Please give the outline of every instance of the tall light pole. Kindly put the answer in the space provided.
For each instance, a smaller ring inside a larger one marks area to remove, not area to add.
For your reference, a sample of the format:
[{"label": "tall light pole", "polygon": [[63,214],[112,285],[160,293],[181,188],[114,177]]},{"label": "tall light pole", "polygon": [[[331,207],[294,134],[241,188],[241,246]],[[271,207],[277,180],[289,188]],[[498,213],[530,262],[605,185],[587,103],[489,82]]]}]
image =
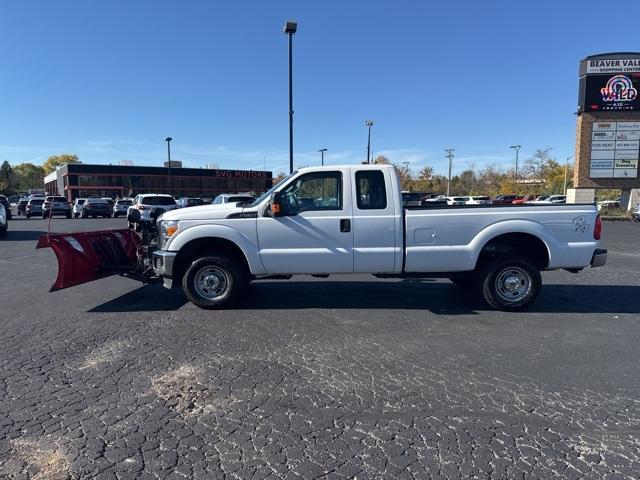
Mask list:
[{"label": "tall light pole", "polygon": [[371,141],[371,128],[373,125],[373,121],[369,120],[365,121],[365,126],[368,127],[368,133],[367,154],[367,159],[366,163],[368,164],[371,163],[370,151]]},{"label": "tall light pole", "polygon": [[289,69],[289,147],[290,173],[293,173],[293,117],[294,113],[293,108],[293,83],[292,60],[293,60],[292,53],[292,38],[297,30],[297,22],[293,21],[287,21],[284,27],[284,33],[288,35]]},{"label": "tall light pole", "polygon": [[172,141],[172,137],[168,137],[164,140],[167,142],[168,162],[168,177],[169,183],[169,195],[171,195],[172,186],[171,175],[171,165],[170,146],[170,142]]},{"label": "tall light pole", "polygon": [[327,148],[323,148],[318,150],[321,154],[321,165],[324,166],[324,152],[328,151],[327,150]]},{"label": "tall light pole", "polygon": [[517,197],[518,193],[518,164],[519,150],[521,147],[521,145],[513,145],[509,147],[515,150],[516,154],[515,161],[515,194]]},{"label": "tall light pole", "polygon": [[564,174],[564,193],[565,197],[567,193],[567,178],[568,164],[569,160],[573,158],[575,156],[573,155],[570,156],[566,158]]},{"label": "tall light pole", "polygon": [[450,187],[452,171],[452,161],[454,157],[454,153],[455,149],[451,148],[447,149],[444,150],[447,152],[446,158],[447,157],[449,161],[448,172],[447,188],[447,192],[446,197],[450,196]]}]

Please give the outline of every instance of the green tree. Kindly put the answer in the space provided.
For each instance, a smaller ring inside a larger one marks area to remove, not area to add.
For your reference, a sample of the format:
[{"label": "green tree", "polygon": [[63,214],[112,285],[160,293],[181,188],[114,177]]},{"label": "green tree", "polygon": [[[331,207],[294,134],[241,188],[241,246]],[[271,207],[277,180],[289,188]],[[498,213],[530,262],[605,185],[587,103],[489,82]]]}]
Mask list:
[{"label": "green tree", "polygon": [[9,190],[13,188],[15,183],[14,178],[13,170],[11,166],[6,159],[0,166],[0,190]]},{"label": "green tree", "polygon": [[42,188],[45,174],[43,167],[29,163],[22,163],[14,166],[13,171],[15,179],[15,185],[18,190],[22,191],[26,191],[30,188]]},{"label": "green tree", "polygon": [[73,154],[65,153],[67,154],[54,155],[50,156],[43,164],[44,173],[47,175],[51,173],[57,169],[57,168],[66,164],[77,163],[81,163],[77,155]]}]

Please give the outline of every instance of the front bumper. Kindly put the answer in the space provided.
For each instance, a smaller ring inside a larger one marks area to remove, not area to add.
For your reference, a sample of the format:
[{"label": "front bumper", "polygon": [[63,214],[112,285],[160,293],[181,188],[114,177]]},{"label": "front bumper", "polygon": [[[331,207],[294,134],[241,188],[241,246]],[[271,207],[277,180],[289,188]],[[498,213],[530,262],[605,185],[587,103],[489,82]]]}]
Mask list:
[{"label": "front bumper", "polygon": [[153,268],[156,275],[163,277],[165,286],[170,286],[173,273],[173,267],[177,252],[173,252],[162,250],[155,250],[153,253]]},{"label": "front bumper", "polygon": [[607,258],[607,250],[605,249],[596,249],[594,252],[592,259],[590,264],[592,268],[599,267],[605,265]]}]

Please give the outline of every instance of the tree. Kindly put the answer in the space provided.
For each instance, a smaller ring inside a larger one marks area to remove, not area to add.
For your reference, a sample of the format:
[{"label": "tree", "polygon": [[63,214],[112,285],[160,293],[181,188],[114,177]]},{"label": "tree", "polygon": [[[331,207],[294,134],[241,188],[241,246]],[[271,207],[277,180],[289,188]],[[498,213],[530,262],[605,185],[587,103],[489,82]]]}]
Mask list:
[{"label": "tree", "polygon": [[29,163],[22,163],[14,166],[13,171],[15,179],[15,185],[18,190],[22,191],[26,191],[30,188],[42,188],[45,174],[44,173],[43,167]]},{"label": "tree", "polygon": [[283,172],[278,172],[278,173],[272,180],[273,185],[275,185],[280,182],[280,181],[286,177],[286,174]]},{"label": "tree", "polygon": [[376,157],[373,162],[375,164],[389,164],[391,163],[390,160],[386,157],[382,155],[380,155]]},{"label": "tree", "polygon": [[67,154],[55,155],[50,156],[43,164],[42,168],[43,167],[45,175],[51,173],[57,169],[57,168],[66,164],[81,163],[77,155],[73,154],[65,153]]},{"label": "tree", "polygon": [[14,187],[15,181],[12,167],[6,159],[0,166],[0,190],[9,190]]}]

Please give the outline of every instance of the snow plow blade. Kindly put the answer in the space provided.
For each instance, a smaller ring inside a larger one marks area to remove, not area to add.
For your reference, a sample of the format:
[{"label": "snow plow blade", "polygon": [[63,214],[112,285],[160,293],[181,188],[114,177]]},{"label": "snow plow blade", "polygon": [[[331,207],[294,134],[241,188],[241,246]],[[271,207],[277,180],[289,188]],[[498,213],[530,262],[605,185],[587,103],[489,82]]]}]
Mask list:
[{"label": "snow plow blade", "polygon": [[58,274],[50,292],[89,282],[115,274],[124,274],[134,271],[138,262],[138,247],[141,239],[131,230],[123,229],[89,232],[67,233],[58,233],[41,236],[37,244],[36,249],[51,247],[55,253],[58,263]]}]

